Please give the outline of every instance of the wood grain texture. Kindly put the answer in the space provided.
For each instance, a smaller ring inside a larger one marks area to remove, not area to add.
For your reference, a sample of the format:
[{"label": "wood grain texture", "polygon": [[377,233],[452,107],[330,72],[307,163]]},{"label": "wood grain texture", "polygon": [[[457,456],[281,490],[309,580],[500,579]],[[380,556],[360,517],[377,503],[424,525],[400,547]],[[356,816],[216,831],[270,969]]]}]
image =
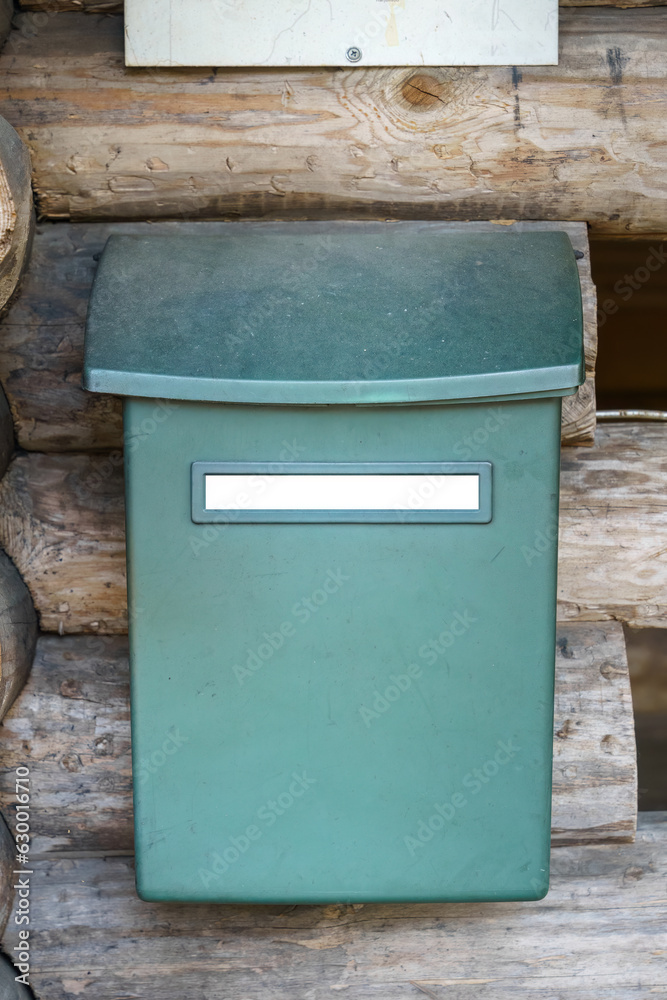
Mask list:
[{"label": "wood grain texture", "polygon": [[29,591],[20,576],[16,568],[4,552],[0,551],[0,721],[16,698],[24,684],[31,668],[37,637],[37,618]]},{"label": "wood grain texture", "polygon": [[[320,1000],[341,994],[348,1000],[460,1000],[655,1000],[667,993],[667,935],[664,921],[667,831],[664,814],[644,814],[636,844],[561,848],[553,853],[551,891],[544,901],[532,903],[306,906],[178,905],[141,902],[136,896],[130,858],[45,859],[35,863],[32,939],[36,950],[31,982],[38,1000],[68,1000],[85,995],[100,1000],[179,1000],[188,995],[212,1000],[295,1000]],[[4,936],[5,950],[15,943],[12,928]]]},{"label": "wood grain texture", "polygon": [[121,452],[112,452],[98,456],[85,454],[53,455],[34,453],[16,456],[0,484],[0,541],[16,565],[31,591],[43,630],[52,631],[127,632],[124,535],[124,503]]},{"label": "wood grain texture", "polygon": [[[11,815],[13,768],[23,763],[30,767],[32,788],[33,854],[91,851],[133,852],[129,710],[129,681],[126,639],[118,637],[42,636],[30,681],[4,723],[5,771],[0,777],[0,809]],[[634,837],[636,822],[636,759],[631,696],[622,627],[615,623],[596,625],[575,623],[560,627],[557,648],[554,754],[553,843],[558,844],[628,840]]]},{"label": "wood grain texture", "polygon": [[559,617],[564,620],[619,620],[635,627],[667,627],[667,461],[667,424],[626,423],[599,425],[595,449],[567,449],[562,455],[559,579]]},{"label": "wood grain texture", "polygon": [[[85,319],[97,259],[111,233],[219,234],[236,226],[253,227],[263,223],[161,223],[45,224],[38,226],[29,267],[20,293],[0,329],[0,379],[10,399],[19,446],[28,450],[47,451],[97,450],[122,447],[121,402],[109,396],[84,392],[80,387]],[[522,223],[502,227],[503,231],[557,228],[568,232],[574,247],[584,255],[578,262],[584,306],[586,367],[589,379],[577,395],[564,399],[562,439],[564,444],[592,444],[595,425],[594,373],[597,347],[596,294],[590,271],[590,255],[586,227],[581,223]],[[498,230],[492,223],[440,224],[445,229]],[[335,223],[326,223],[327,228],[335,229]],[[277,230],[283,224],[269,223]]]},{"label": "wood grain texture", "polygon": [[[27,148],[11,125],[0,117],[0,314],[15,291],[29,257],[34,221],[31,181],[31,165]],[[2,25],[2,10],[0,6],[0,33]]]},{"label": "wood grain texture", "polygon": [[[665,455],[667,448],[667,427],[629,424],[599,427],[596,447],[565,450],[563,454],[559,576],[559,618],[580,621],[617,620],[638,627],[667,627],[667,567],[663,556],[667,546],[667,501]],[[15,457],[0,485],[0,540],[28,584],[44,631],[122,633],[127,629],[125,582],[122,456],[119,450],[97,455],[24,453]],[[531,558],[540,558],[538,537]]]},{"label": "wood grain texture", "polygon": [[[123,0],[19,0],[19,6],[22,10],[51,12],[62,11],[93,13],[106,13],[121,14],[123,10]],[[560,6],[565,7],[609,6],[625,8],[659,6],[665,5],[666,0],[559,0]]]},{"label": "wood grain texture", "polygon": [[582,7],[607,6],[627,9],[634,8],[665,6],[665,0],[559,0],[560,7]]},{"label": "wood grain texture", "polygon": [[636,833],[637,801],[636,751],[633,712],[624,636],[622,626],[612,622],[604,624],[558,624],[554,728],[553,802],[552,807],[552,843],[556,845],[575,843],[632,839]]},{"label": "wood grain texture", "polygon": [[50,13],[57,12],[83,12],[91,14],[123,14],[123,0],[19,0],[20,9],[28,11],[37,11]]},{"label": "wood grain texture", "polygon": [[234,71],[126,69],[123,64],[123,18],[54,14],[45,29],[26,36],[22,14],[0,57],[0,110],[19,130],[32,151],[38,209],[44,217],[83,220],[169,218],[332,218],[356,215],[369,218],[508,219],[589,220],[596,234],[629,235],[667,232],[667,197],[663,180],[667,163],[666,8],[624,10],[598,8],[561,11],[561,59],[558,67],[334,69]]}]

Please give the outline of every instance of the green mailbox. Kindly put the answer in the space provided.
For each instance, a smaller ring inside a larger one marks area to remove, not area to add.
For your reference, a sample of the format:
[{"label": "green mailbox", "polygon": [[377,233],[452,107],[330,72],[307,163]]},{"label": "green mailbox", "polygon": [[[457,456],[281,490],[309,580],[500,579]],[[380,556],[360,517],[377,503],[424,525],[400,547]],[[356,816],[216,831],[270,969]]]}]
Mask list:
[{"label": "green mailbox", "polygon": [[84,383],[89,390],[124,396],[133,758],[138,892],[146,900],[282,903],[537,899],[548,889],[561,399],[583,381],[582,308],[575,254],[563,232],[469,233],[416,224],[294,224],[228,225],[213,235],[112,236],[100,261],[88,318]]}]

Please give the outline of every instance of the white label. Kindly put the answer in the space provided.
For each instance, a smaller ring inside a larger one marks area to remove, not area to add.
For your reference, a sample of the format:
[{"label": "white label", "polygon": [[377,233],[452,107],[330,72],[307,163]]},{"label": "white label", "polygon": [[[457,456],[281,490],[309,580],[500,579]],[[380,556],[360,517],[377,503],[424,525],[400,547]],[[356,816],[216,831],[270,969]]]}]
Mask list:
[{"label": "white label", "polygon": [[419,475],[410,474],[268,475],[206,474],[205,479],[205,510],[210,511],[366,511],[386,510],[407,511],[477,511],[480,505],[480,475],[459,475],[430,473]]},{"label": "white label", "polygon": [[359,66],[532,65],[556,64],[558,60],[558,0],[334,0],[131,0],[125,0],[126,64],[132,66]]}]

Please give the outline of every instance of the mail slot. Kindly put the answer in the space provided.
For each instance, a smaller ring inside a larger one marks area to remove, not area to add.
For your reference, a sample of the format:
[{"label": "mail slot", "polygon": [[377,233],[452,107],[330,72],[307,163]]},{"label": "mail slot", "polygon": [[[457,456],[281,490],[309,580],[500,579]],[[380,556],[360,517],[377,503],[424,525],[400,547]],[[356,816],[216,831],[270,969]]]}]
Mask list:
[{"label": "mail slot", "polygon": [[288,903],[537,899],[548,889],[561,400],[583,381],[581,298],[575,257],[567,235],[556,231],[473,233],[422,224],[205,224],[198,235],[112,236],[101,258],[89,310],[84,377],[85,388],[124,397],[134,799],[138,893],[149,900]]}]

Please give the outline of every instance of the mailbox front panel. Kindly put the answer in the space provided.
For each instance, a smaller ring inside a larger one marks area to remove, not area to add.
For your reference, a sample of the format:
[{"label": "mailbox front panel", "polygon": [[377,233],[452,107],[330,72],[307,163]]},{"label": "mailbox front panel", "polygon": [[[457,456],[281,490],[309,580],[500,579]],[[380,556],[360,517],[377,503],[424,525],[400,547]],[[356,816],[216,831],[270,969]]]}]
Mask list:
[{"label": "mailbox front panel", "polygon": [[[271,407],[129,399],[125,404],[133,746],[138,889],[146,899],[245,902],[410,901],[540,898],[547,889],[549,858],[560,398],[508,402],[384,407]],[[449,473],[473,475],[488,469],[489,508],[486,520],[310,519],[306,507],[278,520],[194,519],[193,468],[200,462],[215,475],[251,475],[255,466],[301,474],[354,475],[383,467],[379,475]]]}]

